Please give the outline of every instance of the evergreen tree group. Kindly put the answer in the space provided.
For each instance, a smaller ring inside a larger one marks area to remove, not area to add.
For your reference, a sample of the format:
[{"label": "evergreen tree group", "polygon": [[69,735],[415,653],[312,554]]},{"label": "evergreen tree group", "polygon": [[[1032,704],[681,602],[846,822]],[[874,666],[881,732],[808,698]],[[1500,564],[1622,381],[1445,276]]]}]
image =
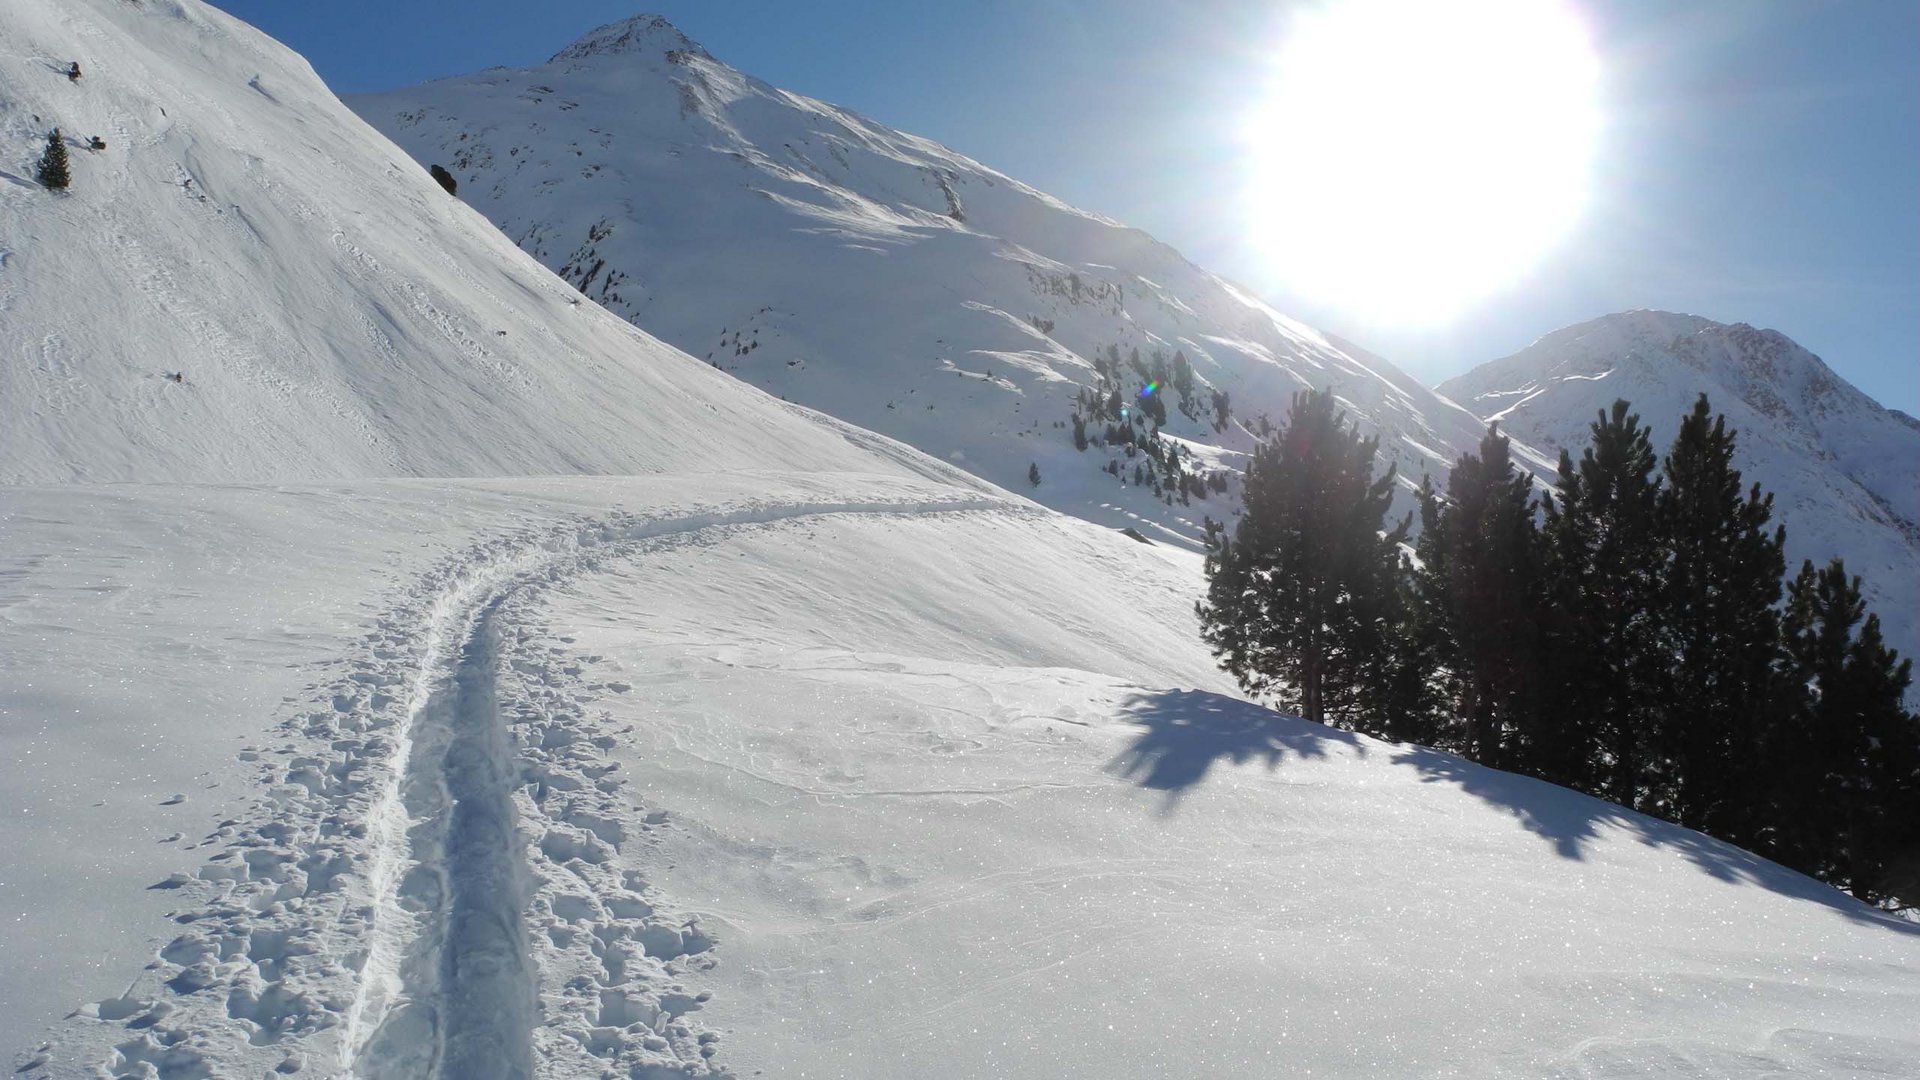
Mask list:
[{"label": "evergreen tree group", "polygon": [[1443,492],[1426,480],[1419,490],[1420,538],[1408,552],[1409,521],[1387,522],[1394,472],[1372,476],[1376,440],[1362,438],[1324,390],[1298,394],[1287,423],[1257,448],[1246,478],[1244,511],[1231,537],[1209,528],[1208,598],[1198,606],[1205,640],[1248,692],[1271,694],[1309,719],[1453,751],[1474,761],[1546,779],[1747,847],[1873,902],[1920,902],[1920,718],[1904,709],[1911,665],[1890,649],[1841,561],[1785,579],[1784,530],[1771,523],[1773,500],[1734,468],[1735,435],[1700,396],[1663,459],[1626,401],[1600,413],[1578,461],[1562,451],[1555,491],[1537,491],[1495,426],[1453,467]]},{"label": "evergreen tree group", "polygon": [[[1182,351],[1175,351],[1171,362],[1157,349],[1145,360],[1135,348],[1124,361],[1116,344],[1092,354],[1098,384],[1078,389],[1069,418],[1073,445],[1078,452],[1098,448],[1115,452],[1135,463],[1125,471],[1118,457],[1111,457],[1102,470],[1136,487],[1148,488],[1167,505],[1191,506],[1191,500],[1228,492],[1228,471],[1205,467],[1190,447],[1161,433],[1168,420],[1166,391],[1170,385],[1177,393],[1178,408],[1191,421],[1201,420],[1192,366]],[[1225,393],[1212,392],[1220,427],[1224,425],[1229,406]]]}]

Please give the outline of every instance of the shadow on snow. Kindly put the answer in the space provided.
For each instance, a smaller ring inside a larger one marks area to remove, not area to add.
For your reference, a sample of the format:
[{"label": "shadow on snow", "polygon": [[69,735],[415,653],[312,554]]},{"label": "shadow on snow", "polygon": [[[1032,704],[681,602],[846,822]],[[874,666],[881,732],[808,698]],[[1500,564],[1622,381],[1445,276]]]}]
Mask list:
[{"label": "shadow on snow", "polygon": [[1124,716],[1144,729],[1108,768],[1144,788],[1167,793],[1161,814],[1170,814],[1184,794],[1201,783],[1217,760],[1237,765],[1259,760],[1272,772],[1289,756],[1324,759],[1335,744],[1348,746],[1363,757],[1371,745],[1392,748],[1391,764],[1415,769],[1423,782],[1449,784],[1512,816],[1525,829],[1548,842],[1560,857],[1581,861],[1604,828],[1628,834],[1647,846],[1670,848],[1716,880],[1760,886],[1775,893],[1828,906],[1847,918],[1910,934],[1920,933],[1920,925],[1876,910],[1827,885],[1740,848],[1691,830],[1537,779],[1485,767],[1424,746],[1383,743],[1279,713],[1241,700],[1196,689],[1135,694],[1121,705]]},{"label": "shadow on snow", "polygon": [[1200,690],[1171,690],[1131,696],[1122,706],[1125,715],[1146,728],[1109,768],[1143,787],[1168,793],[1162,813],[1170,813],[1182,795],[1202,781],[1216,760],[1224,759],[1233,764],[1262,760],[1272,772],[1287,754],[1308,758],[1325,758],[1331,744],[1343,744],[1364,755],[1366,748],[1356,735],[1283,715],[1242,700]]}]

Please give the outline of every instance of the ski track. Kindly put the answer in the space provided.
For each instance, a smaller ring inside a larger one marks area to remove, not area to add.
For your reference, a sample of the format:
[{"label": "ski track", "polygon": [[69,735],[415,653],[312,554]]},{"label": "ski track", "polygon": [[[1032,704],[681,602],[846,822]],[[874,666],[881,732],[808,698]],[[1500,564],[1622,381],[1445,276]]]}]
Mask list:
[{"label": "ski track", "polygon": [[666,811],[637,806],[601,752],[618,742],[607,714],[588,715],[591,700],[632,686],[586,683],[567,646],[534,613],[542,589],[641,550],[708,530],[832,514],[1043,513],[1015,501],[987,495],[932,501],[764,503],[654,520],[624,514],[481,542],[428,575],[374,623],[361,658],[340,661],[298,714],[279,725],[277,745],[245,747],[240,758],[259,763],[263,793],[244,816],[224,821],[193,846],[219,848],[195,873],[177,873],[150,888],[182,891],[194,903],[170,915],[180,930],[120,995],[79,1007],[16,1073],[24,1078],[77,1075],[184,1080],[263,1073],[387,1080],[483,1080],[590,1075],[647,1080],[732,1075],[714,1062],[720,1036],[689,1019],[709,997],[699,977],[717,963],[715,943],[695,919],[667,911],[641,874],[613,858],[673,827]]}]

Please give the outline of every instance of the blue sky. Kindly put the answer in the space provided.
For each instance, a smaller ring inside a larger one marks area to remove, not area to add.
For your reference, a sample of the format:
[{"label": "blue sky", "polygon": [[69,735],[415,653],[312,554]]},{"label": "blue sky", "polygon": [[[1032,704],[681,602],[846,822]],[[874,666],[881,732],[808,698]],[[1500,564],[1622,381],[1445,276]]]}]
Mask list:
[{"label": "blue sky", "polygon": [[1592,204],[1580,225],[1517,284],[1438,327],[1401,328],[1289,295],[1232,208],[1247,177],[1237,121],[1267,75],[1284,3],[1243,0],[1007,0],[931,5],[867,2],[699,2],[336,0],[327,4],[218,0],[225,7],[302,52],[338,93],[380,90],[490,66],[535,64],[594,26],[644,10],[661,13],[723,61],[765,80],[938,140],[1070,202],[1146,229],[1201,264],[1251,287],[1287,312],[1358,342],[1429,382],[1516,350],[1555,328],[1624,308],[1659,307],[1782,330],[1880,401],[1920,415],[1920,5],[1907,0],[1579,1],[1600,56],[1606,119]]}]

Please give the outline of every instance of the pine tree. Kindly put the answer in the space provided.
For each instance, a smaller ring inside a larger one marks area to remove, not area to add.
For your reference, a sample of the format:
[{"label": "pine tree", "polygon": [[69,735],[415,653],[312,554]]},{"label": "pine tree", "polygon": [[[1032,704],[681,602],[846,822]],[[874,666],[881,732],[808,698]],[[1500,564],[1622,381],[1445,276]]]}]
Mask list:
[{"label": "pine tree", "polygon": [[1162,390],[1158,385],[1150,389],[1145,387],[1140,398],[1142,411],[1152,419],[1156,431],[1166,423],[1167,415]]},{"label": "pine tree", "polygon": [[68,155],[60,130],[56,128],[49,133],[45,149],[37,167],[36,178],[45,187],[52,190],[63,190],[69,187],[70,177]]},{"label": "pine tree", "polygon": [[1740,843],[1751,843],[1756,824],[1749,813],[1760,794],[1750,787],[1758,764],[1759,737],[1778,695],[1773,677],[1780,633],[1775,608],[1781,596],[1783,529],[1768,528],[1773,500],[1755,485],[1742,495],[1741,474],[1732,466],[1736,434],[1726,429],[1724,416],[1712,418],[1704,393],[1684,419],[1663,464],[1664,486],[1657,501],[1659,529],[1669,557],[1660,621],[1671,689],[1665,722],[1654,739],[1661,794],[1652,809],[1677,822]]},{"label": "pine tree", "polygon": [[1789,587],[1782,636],[1786,653],[1785,684],[1802,690],[1770,738],[1766,776],[1773,799],[1771,821],[1761,837],[1769,855],[1790,866],[1848,889],[1863,900],[1876,901],[1895,894],[1912,903],[1920,880],[1920,731],[1901,703],[1911,680],[1911,666],[1883,644],[1877,616],[1866,614],[1859,583],[1837,559],[1819,572],[1807,561]]},{"label": "pine tree", "polygon": [[1659,705],[1665,698],[1657,626],[1663,570],[1656,513],[1659,492],[1649,434],[1625,401],[1616,401],[1591,427],[1592,440],[1577,467],[1563,449],[1559,465],[1559,503],[1545,499],[1549,590],[1546,629],[1551,683],[1558,699],[1544,714],[1540,735],[1544,777],[1607,797],[1629,808],[1639,808],[1646,783],[1649,734],[1659,727]]},{"label": "pine tree", "polygon": [[1383,518],[1391,501],[1394,469],[1376,480],[1372,474],[1378,438],[1362,438],[1335,405],[1330,390],[1296,394],[1287,426],[1277,437],[1256,447],[1246,477],[1244,510],[1231,543],[1224,542],[1208,557],[1209,595],[1198,607],[1204,637],[1223,666],[1251,693],[1271,692],[1310,721],[1351,723],[1386,694],[1388,652],[1394,630],[1398,553],[1411,519],[1382,534]]},{"label": "pine tree", "polygon": [[1029,483],[1035,487],[1039,486],[1041,479],[1040,472],[1037,466],[1037,461],[1030,464],[1028,476]]},{"label": "pine tree", "polygon": [[1451,470],[1444,502],[1427,483],[1421,488],[1420,609],[1457,713],[1467,724],[1461,749],[1476,761],[1506,768],[1549,753],[1535,722],[1541,701],[1543,677],[1540,634],[1544,585],[1542,541],[1535,525],[1532,479],[1512,466],[1508,439],[1490,425],[1475,454],[1462,455]]}]

